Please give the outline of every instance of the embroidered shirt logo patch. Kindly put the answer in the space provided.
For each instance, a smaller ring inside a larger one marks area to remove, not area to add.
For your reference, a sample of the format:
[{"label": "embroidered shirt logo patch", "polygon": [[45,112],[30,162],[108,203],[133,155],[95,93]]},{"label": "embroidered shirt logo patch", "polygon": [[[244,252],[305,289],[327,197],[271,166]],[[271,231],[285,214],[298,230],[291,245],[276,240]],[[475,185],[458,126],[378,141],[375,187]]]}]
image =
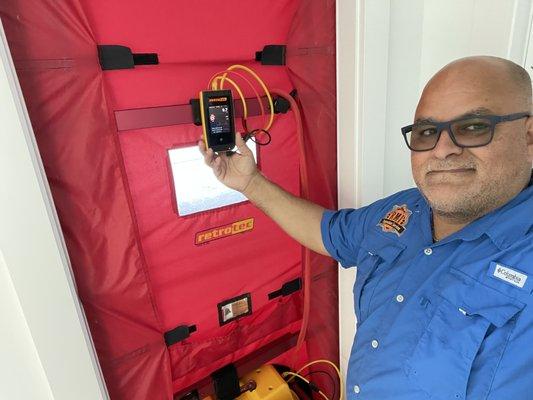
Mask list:
[{"label": "embroidered shirt logo patch", "polygon": [[493,276],[518,287],[523,288],[527,280],[528,276],[522,273],[511,268],[505,266],[498,263],[495,263],[493,274]]},{"label": "embroidered shirt logo patch", "polygon": [[385,217],[380,220],[379,224],[384,232],[394,232],[399,236],[403,234],[406,229],[406,226],[412,213],[408,208],[406,204],[400,205],[402,206],[395,205],[391,211],[387,213]]}]

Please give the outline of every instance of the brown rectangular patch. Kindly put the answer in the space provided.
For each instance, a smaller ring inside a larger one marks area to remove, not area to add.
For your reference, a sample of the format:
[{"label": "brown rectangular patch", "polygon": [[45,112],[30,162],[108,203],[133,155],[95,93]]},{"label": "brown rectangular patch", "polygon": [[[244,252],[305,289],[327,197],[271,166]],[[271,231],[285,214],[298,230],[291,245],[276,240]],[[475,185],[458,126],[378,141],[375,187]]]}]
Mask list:
[{"label": "brown rectangular patch", "polygon": [[221,326],[233,321],[237,319],[252,314],[252,309],[251,296],[249,292],[245,294],[225,301],[218,304],[219,322]]}]

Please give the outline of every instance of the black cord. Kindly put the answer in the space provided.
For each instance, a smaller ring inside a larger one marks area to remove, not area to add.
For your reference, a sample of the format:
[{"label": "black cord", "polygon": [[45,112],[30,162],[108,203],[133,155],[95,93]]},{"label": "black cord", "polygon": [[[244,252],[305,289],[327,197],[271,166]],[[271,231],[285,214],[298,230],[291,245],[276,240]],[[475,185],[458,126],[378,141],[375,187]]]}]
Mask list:
[{"label": "black cord", "polygon": [[[271,140],[271,137],[270,132],[264,129],[255,129],[251,131],[246,133],[243,137],[244,142],[245,142],[249,139],[250,139],[255,143],[260,146],[264,146],[270,144]],[[265,142],[261,142],[256,140],[256,136],[258,132],[262,132],[267,136],[267,140]],[[224,153],[229,157],[233,156],[236,152],[232,150],[228,150]]]},{"label": "black cord", "polygon": [[334,400],[337,393],[336,382],[334,378],[331,374],[326,371],[320,370],[316,370],[318,371],[312,371],[306,374],[301,376],[307,377],[311,376],[311,375],[320,373],[328,376],[332,384],[333,390],[333,395],[330,399]]},{"label": "black cord", "polygon": [[[264,129],[254,129],[253,131],[247,132],[243,138],[245,142],[249,139],[250,139],[255,143],[262,146],[267,145],[271,142],[271,137],[270,132]],[[267,140],[263,142],[257,141],[256,138],[257,134],[262,132],[267,136]]]}]

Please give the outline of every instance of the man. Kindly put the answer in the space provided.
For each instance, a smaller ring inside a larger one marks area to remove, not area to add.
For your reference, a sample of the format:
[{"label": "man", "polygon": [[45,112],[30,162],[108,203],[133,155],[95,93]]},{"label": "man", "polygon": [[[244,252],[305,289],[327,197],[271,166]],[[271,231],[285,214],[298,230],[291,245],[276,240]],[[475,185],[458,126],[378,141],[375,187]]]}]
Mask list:
[{"label": "man", "polygon": [[200,144],[205,159],[221,182],[241,192],[299,242],[317,252],[332,256],[345,267],[357,265],[358,269],[354,291],[358,329],[349,364],[347,390],[349,399],[480,399],[517,400],[533,398],[533,188],[530,181],[533,158],[533,129],[531,81],[526,71],[512,62],[494,57],[469,57],[449,64],[436,74],[425,87],[416,111],[414,124],[401,129],[411,153],[412,171],[417,188],[401,192],[363,208],[332,211],[293,196],[267,180],[256,169],[252,154],[237,134],[237,144],[241,155],[217,156]]}]

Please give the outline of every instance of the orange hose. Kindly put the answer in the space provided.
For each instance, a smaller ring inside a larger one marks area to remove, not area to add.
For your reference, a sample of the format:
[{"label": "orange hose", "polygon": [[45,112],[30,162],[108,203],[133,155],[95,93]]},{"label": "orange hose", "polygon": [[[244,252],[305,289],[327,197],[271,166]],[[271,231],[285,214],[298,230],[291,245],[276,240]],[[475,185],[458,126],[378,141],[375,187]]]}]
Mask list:
[{"label": "orange hose", "polygon": [[[303,127],[301,115],[297,101],[288,93],[279,89],[271,89],[270,92],[287,100],[290,104],[296,123],[296,127],[299,145],[300,157],[300,177],[302,197],[305,199],[309,199],[308,174],[306,153],[304,143]],[[310,311],[310,284],[311,270],[310,259],[311,251],[307,248],[303,247],[304,255],[303,266],[303,280],[304,302],[302,323],[296,346],[295,353],[299,349],[305,339],[307,333]]]},{"label": "orange hose", "polygon": [[213,76],[209,81],[208,88],[212,90],[216,90],[218,88],[212,87],[212,84],[215,80],[215,78],[220,79],[222,79],[221,74],[227,73],[231,73],[239,77],[248,84],[248,85],[253,91],[259,103],[260,108],[261,112],[261,115],[265,115],[265,111],[263,103],[259,94],[253,84],[243,75],[237,72],[233,71],[229,71],[225,70],[227,71],[222,71],[218,72],[215,74]]},{"label": "orange hose", "polygon": [[[222,90],[224,79],[228,80],[227,75],[229,73],[239,77],[248,84],[253,91],[256,97],[260,107],[261,115],[266,117],[265,110],[263,103],[260,96],[255,87],[245,76],[239,73],[232,70],[225,70],[215,73],[210,79],[208,85],[208,90]],[[247,132],[249,131],[247,123],[247,117],[248,119],[247,112],[242,118],[242,124],[245,131]],[[241,98],[243,110],[247,110],[246,98]],[[221,80],[220,81],[220,85],[217,85],[217,81]]]}]

